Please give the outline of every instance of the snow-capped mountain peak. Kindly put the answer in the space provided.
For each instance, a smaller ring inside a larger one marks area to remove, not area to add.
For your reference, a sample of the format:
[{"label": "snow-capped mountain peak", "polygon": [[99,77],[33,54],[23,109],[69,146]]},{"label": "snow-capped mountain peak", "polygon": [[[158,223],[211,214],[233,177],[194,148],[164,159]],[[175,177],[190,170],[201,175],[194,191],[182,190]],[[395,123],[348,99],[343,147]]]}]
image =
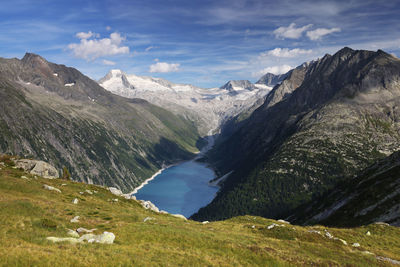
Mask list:
[{"label": "snow-capped mountain peak", "polygon": [[206,89],[187,84],[177,84],[161,78],[156,78],[131,74],[127,74],[120,70],[111,70],[105,77],[99,80],[99,84],[112,93],[125,97],[132,98],[142,98],[152,103],[163,107],[173,112],[187,117],[196,122],[201,132],[205,134],[210,130],[218,128],[223,121],[254,105],[258,99],[265,97],[272,88],[264,85],[255,85],[246,80],[238,81],[230,81],[220,88],[214,88]]}]

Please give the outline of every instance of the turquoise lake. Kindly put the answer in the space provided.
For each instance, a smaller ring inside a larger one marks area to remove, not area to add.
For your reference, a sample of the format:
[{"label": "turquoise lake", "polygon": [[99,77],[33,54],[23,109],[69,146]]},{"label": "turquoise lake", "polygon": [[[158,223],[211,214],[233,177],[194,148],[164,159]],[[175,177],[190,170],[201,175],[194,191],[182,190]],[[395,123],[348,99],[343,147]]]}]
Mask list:
[{"label": "turquoise lake", "polygon": [[142,200],[148,200],[155,204],[160,210],[164,210],[173,214],[181,214],[188,218],[202,207],[210,203],[215,196],[219,187],[211,186],[207,183],[215,177],[214,172],[204,164],[193,161],[188,161],[168,168],[163,171],[135,194],[136,198]]}]

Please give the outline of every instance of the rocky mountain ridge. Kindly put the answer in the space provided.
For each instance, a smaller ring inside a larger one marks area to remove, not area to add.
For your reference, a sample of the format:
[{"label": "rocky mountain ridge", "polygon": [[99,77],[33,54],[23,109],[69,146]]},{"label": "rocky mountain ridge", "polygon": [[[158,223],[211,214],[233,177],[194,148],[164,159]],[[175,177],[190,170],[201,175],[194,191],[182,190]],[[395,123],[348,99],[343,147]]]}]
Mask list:
[{"label": "rocky mountain ridge", "polygon": [[380,50],[376,52],[345,48],[332,55],[327,55],[320,59],[297,68],[279,85],[275,86],[262,105],[250,115],[230,137],[216,144],[216,148],[209,153],[209,161],[214,163],[220,175],[232,172],[225,181],[218,195],[210,205],[200,210],[194,219],[222,219],[241,214],[255,214],[275,218],[290,214],[293,210],[337,185],[340,181],[355,174],[371,164],[397,150],[400,144],[400,114],[398,110],[400,103],[400,60]]},{"label": "rocky mountain ridge", "polygon": [[117,96],[105,90],[96,82],[85,76],[75,69],[60,65],[54,64],[35,54],[28,53],[21,59],[0,59],[0,152],[41,159],[48,162],[60,169],[65,165],[75,180],[117,187],[126,192],[130,191],[162,166],[176,161],[193,157],[199,137],[196,127],[191,122],[164,109],[153,105],[142,99],[128,99]]}]

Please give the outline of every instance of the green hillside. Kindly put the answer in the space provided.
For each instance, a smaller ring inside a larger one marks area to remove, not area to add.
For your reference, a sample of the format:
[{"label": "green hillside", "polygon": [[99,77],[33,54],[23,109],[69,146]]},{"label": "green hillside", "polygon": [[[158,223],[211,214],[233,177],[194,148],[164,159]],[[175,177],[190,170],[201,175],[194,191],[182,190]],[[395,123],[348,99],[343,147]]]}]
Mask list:
[{"label": "green hillside", "polygon": [[[352,266],[390,266],[390,260],[395,263],[400,260],[400,229],[385,225],[373,224],[357,228],[347,229],[328,228],[320,226],[302,227],[259,217],[249,216],[236,217],[229,220],[205,223],[177,218],[167,214],[161,214],[146,210],[136,201],[112,195],[106,188],[82,183],[58,179],[50,180],[33,176],[15,168],[8,157],[2,156],[0,163],[0,194],[0,266],[7,266],[245,266],[291,266],[295,265]],[[114,233],[116,237],[113,244],[82,243],[78,244],[47,242],[46,237],[67,237],[67,230],[82,227],[89,229],[96,228],[94,234],[100,234],[106,231]],[[44,184],[60,189],[61,193],[43,189]],[[69,221],[76,216],[80,216],[78,224]],[[361,247],[353,247],[352,243],[359,243]],[[75,198],[79,199],[77,204],[72,203]],[[347,241],[346,246],[340,239]],[[92,194],[84,191],[89,190]]]}]

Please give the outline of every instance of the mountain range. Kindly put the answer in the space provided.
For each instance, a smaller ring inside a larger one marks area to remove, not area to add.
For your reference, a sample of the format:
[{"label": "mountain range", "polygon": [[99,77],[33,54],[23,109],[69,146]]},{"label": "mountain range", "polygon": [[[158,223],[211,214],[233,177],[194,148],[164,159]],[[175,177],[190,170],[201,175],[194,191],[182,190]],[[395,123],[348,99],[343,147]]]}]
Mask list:
[{"label": "mountain range", "polygon": [[65,167],[71,172],[73,180],[115,187],[128,192],[165,165],[192,158],[205,144],[204,136],[218,135],[214,148],[203,159],[215,169],[221,189],[214,200],[191,218],[198,220],[218,220],[246,214],[259,215],[270,218],[285,218],[300,224],[320,223],[334,225],[352,226],[382,220],[397,225],[399,221],[398,150],[400,143],[400,59],[381,51],[352,50],[346,47],[335,53],[303,64],[282,75],[267,74],[254,84],[246,80],[232,80],[218,88],[201,88],[191,85],[173,83],[164,79],[127,74],[120,70],[112,70],[97,82],[85,76],[75,69],[49,62],[37,55],[28,53],[21,59],[0,59],[0,152],[48,161],[59,169]]},{"label": "mountain range", "polygon": [[120,70],[111,70],[106,76],[99,80],[99,84],[107,90],[118,95],[129,98],[141,98],[167,109],[177,115],[184,116],[189,120],[193,121],[202,135],[209,135],[214,131],[216,132],[226,121],[253,106],[259,99],[263,99],[269,92],[273,88],[263,84],[253,84],[249,81],[230,81],[219,88],[200,88],[192,85],[182,84],[176,84],[160,78],[155,78],[131,74],[127,74]]},{"label": "mountain range", "polygon": [[[345,47],[333,55],[328,54],[318,60],[301,65],[288,73],[286,78],[269,93],[262,105],[236,127],[230,126],[225,137],[218,139],[214,149],[208,154],[208,161],[213,164],[219,175],[230,174],[221,184],[222,188],[212,202],[192,217],[197,220],[208,219],[218,220],[244,214],[255,214],[271,218],[279,218],[286,217],[306,207],[313,199],[310,207],[318,205],[326,192],[333,190],[340,184],[352,185],[345,195],[332,193],[339,199],[345,199],[356,187],[357,183],[355,179],[363,169],[398,150],[400,143],[400,60],[395,57],[380,50],[376,52],[361,50],[354,50]],[[386,192],[379,187],[372,186],[369,190],[378,196],[374,201],[384,201]],[[369,217],[368,222],[380,219],[387,210],[383,209],[379,213],[371,207],[376,216]],[[400,214],[396,205],[390,206],[397,215],[389,217],[391,222],[396,222]],[[372,204],[368,202],[353,207],[366,208]],[[394,176],[391,181],[392,187],[399,181]],[[299,221],[305,222],[310,221],[306,218],[299,215]],[[398,199],[398,188],[393,193]],[[313,208],[309,208],[311,214],[316,212]],[[321,220],[326,217],[315,215]],[[367,196],[360,191],[359,196]],[[323,205],[318,211],[324,211]]]},{"label": "mountain range", "polygon": [[103,185],[118,187],[126,192],[134,188],[164,165],[191,158],[198,149],[200,135],[191,121],[141,99],[127,99],[112,94],[75,69],[51,63],[37,55],[28,53],[21,59],[0,59],[0,152],[44,160],[60,169],[64,166],[69,170],[74,180]]}]

